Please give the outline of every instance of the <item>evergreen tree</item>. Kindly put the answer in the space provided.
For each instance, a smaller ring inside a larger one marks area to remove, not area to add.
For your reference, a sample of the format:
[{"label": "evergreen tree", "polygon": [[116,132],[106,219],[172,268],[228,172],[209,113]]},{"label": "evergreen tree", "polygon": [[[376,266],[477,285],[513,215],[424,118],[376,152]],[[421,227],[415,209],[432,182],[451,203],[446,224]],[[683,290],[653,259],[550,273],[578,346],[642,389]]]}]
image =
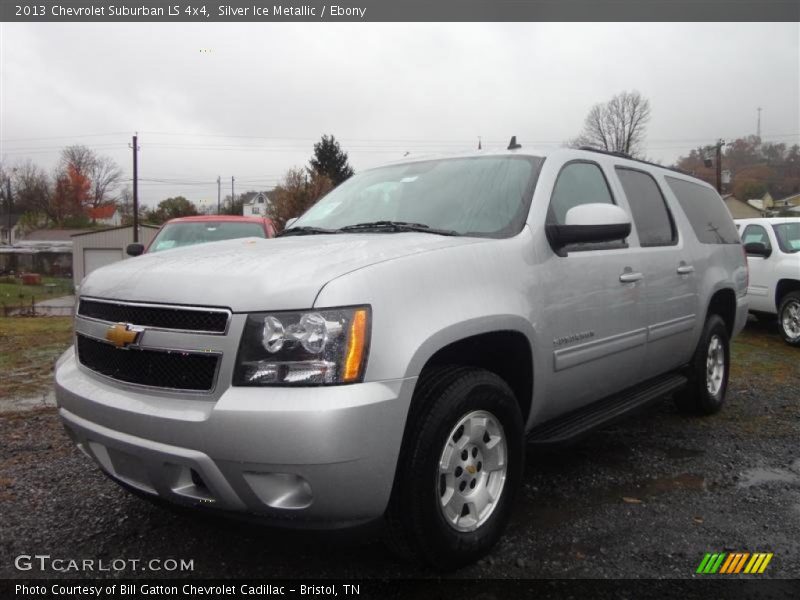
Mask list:
[{"label": "evergreen tree", "polygon": [[314,154],[310,161],[310,165],[309,171],[311,175],[316,174],[328,178],[336,187],[355,173],[348,162],[348,156],[346,152],[342,151],[340,145],[333,135],[323,135],[320,142],[314,144]]}]

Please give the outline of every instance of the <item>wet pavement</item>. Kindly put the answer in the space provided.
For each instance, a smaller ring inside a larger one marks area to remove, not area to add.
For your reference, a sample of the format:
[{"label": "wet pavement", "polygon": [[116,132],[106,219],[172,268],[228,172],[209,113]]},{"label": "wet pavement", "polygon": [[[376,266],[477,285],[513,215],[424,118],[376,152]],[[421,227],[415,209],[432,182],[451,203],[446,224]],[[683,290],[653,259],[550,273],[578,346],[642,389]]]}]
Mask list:
[{"label": "wet pavement", "polygon": [[[670,401],[598,432],[572,447],[529,452],[524,484],[506,535],[491,554],[473,566],[449,575],[456,578],[608,578],[692,578],[706,552],[771,552],[775,555],[764,575],[742,577],[777,578],[800,577],[800,349],[788,348],[768,324],[752,324],[737,342],[727,405],[720,414],[700,419],[679,414]],[[0,551],[0,577],[21,577],[13,567],[13,557],[22,553],[47,553],[55,556],[97,558],[133,557],[137,558],[170,557],[194,560],[194,572],[171,574],[198,577],[287,577],[400,578],[438,575],[394,558],[369,529],[355,532],[290,532],[162,509],[128,494],[100,474],[70,443],[50,409],[0,415]],[[50,573],[26,572],[25,576],[54,576]],[[134,571],[113,576],[137,576]]]}]

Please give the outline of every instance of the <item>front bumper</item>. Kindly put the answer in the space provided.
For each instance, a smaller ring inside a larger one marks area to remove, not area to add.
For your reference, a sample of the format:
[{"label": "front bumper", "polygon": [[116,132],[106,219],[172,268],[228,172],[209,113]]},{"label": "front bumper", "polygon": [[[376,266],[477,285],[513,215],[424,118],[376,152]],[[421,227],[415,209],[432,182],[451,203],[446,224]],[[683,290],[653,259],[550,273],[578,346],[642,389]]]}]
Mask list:
[{"label": "front bumper", "polygon": [[184,398],[121,387],[80,367],[71,348],[57,363],[55,377],[56,397],[61,419],[74,442],[111,477],[138,490],[176,503],[255,514],[269,521],[292,526],[335,527],[372,520],[383,513],[389,500],[406,418],[416,378],[327,387],[281,388],[229,387],[217,400]]}]

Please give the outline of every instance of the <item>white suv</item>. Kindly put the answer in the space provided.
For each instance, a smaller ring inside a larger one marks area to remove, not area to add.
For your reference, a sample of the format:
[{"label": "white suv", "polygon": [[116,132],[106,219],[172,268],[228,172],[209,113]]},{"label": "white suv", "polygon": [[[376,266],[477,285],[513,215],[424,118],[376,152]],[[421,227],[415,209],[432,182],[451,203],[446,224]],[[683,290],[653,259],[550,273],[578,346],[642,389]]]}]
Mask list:
[{"label": "white suv", "polygon": [[747,293],[750,309],[755,315],[773,316],[777,315],[779,328],[786,342],[795,346],[800,346],[800,218],[758,218],[735,220],[745,247],[750,275]]}]

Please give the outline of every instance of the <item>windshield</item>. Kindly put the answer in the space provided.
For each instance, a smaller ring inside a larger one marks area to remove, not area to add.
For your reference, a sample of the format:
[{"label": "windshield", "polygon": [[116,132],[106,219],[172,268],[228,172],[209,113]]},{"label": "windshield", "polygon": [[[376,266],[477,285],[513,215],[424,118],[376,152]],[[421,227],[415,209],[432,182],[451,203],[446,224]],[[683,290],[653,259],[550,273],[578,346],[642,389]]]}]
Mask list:
[{"label": "windshield", "polygon": [[[305,227],[335,230],[362,223],[393,222],[420,224],[433,229],[447,230],[458,234],[491,237],[507,237],[520,232],[527,216],[535,182],[543,159],[534,156],[495,156],[455,158],[402,164],[373,169],[354,176],[328,194],[296,221],[290,229]],[[396,232],[402,229],[383,229]]]},{"label": "windshield", "polygon": [[266,237],[263,227],[258,223],[249,222],[207,221],[199,221],[197,222],[178,222],[165,225],[154,239],[148,250],[149,253],[202,243],[247,237]]},{"label": "windshield", "polygon": [[773,225],[781,250],[786,253],[793,253],[800,252],[800,221],[796,222],[784,223]]}]

